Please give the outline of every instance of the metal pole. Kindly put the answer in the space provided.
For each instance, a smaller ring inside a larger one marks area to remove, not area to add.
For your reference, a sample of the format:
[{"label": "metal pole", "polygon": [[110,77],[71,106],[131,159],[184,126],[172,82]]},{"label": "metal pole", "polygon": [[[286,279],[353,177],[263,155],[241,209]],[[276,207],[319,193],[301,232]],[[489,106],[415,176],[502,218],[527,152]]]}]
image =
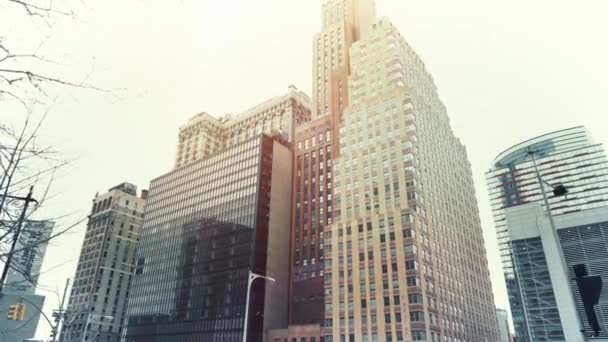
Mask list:
[{"label": "metal pole", "polygon": [[[536,152],[530,150],[529,154],[531,157],[533,164],[537,180],[539,184],[545,207],[545,211],[548,218],[550,224],[552,241],[558,248],[558,252],[562,270],[568,279],[568,271],[567,264],[564,257],[563,253],[561,249],[561,243],[560,243],[551,209],[545,189],[543,185],[544,182],[541,177],[536,161],[534,154]],[[583,329],[584,327],[581,323],[578,315],[576,302],[574,300],[572,288],[569,280],[566,284],[569,291],[569,296],[571,300],[571,304],[575,309],[575,313],[577,313],[577,318],[579,321],[579,326]],[[586,337],[584,333],[582,333],[584,341]]]},{"label": "metal pole", "polygon": [[14,234],[13,239],[4,267],[2,274],[0,278],[0,293],[2,292],[4,285],[13,256],[20,233],[27,211],[30,202],[38,202],[32,197],[33,191],[33,186],[31,186],[28,193],[27,197],[23,198],[17,198],[25,201],[25,203],[19,218],[17,224]]},{"label": "metal pole", "polygon": [[250,293],[252,282],[259,278],[264,278],[262,279],[268,280],[272,282],[277,282],[274,278],[253,273],[250,270],[248,273],[248,282],[246,300],[245,316],[244,317],[245,321],[244,322],[243,339],[242,340],[243,342],[247,342],[248,317],[249,309]]},{"label": "metal pole", "polygon": [[66,281],[66,283],[63,294],[62,299],[60,303],[59,312],[58,311],[59,317],[58,321],[56,324],[53,329],[54,334],[53,335],[51,342],[56,342],[60,329],[61,324],[62,326],[63,316],[63,310],[67,293],[68,287],[69,289],[70,280],[69,277]]},{"label": "metal pole", "polygon": [[251,271],[249,271],[248,274],[248,281],[246,299],[246,304],[244,318],[244,322],[243,337],[242,342],[246,342],[247,337],[248,321],[249,303],[250,299],[250,291],[252,283],[256,278],[252,275]]}]

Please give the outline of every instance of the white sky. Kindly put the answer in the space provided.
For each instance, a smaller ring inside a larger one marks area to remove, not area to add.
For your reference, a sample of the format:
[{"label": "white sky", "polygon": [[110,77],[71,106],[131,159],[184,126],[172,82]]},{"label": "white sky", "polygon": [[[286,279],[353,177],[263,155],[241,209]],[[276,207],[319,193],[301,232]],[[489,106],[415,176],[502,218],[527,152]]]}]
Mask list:
[{"label": "white sky", "polygon": [[[284,93],[290,83],[310,94],[312,73],[312,35],[320,29],[321,0],[233,0],[213,1],[108,0],[85,2],[88,8],[79,8],[79,20],[59,20],[49,32],[42,24],[35,30],[23,29],[23,15],[0,4],[0,29],[14,43],[29,46],[38,44],[40,35],[51,32],[42,50],[46,56],[63,61],[60,74],[80,81],[86,76],[96,86],[115,90],[116,95],[71,89],[58,89],[58,101],[52,108],[43,136],[74,161],[55,183],[53,201],[47,210],[52,217],[71,213],[72,221],[87,214],[94,195],[126,180],[145,189],[151,179],[171,169],[174,157],[178,126],[201,110],[216,115],[240,112],[270,97]],[[608,3],[604,0],[563,1],[537,0],[492,1],[482,0],[438,1],[377,0],[378,15],[388,15],[420,56],[433,76],[448,110],[455,133],[467,146],[473,168],[497,306],[508,307],[483,175],[497,154],[515,143],[550,131],[584,124],[600,143],[608,141],[608,110],[604,100],[608,75],[607,21]],[[83,224],[78,230],[51,243],[43,268],[58,267],[43,275],[40,286],[46,290],[61,288],[67,277],[73,277],[85,228]],[[46,312],[58,306],[55,293],[43,291],[47,296]],[[39,326],[40,338],[48,336],[49,328],[44,321]],[[0,102],[0,121],[7,117],[7,104]]]}]

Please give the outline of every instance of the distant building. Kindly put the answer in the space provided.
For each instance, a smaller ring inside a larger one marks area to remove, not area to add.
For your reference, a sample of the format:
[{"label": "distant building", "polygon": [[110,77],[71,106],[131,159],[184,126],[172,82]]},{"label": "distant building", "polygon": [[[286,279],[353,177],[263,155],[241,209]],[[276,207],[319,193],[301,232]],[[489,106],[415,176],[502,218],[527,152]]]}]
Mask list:
[{"label": "distant building", "polygon": [[176,168],[187,164],[193,161],[213,155],[222,150],[263,133],[270,134],[280,134],[289,142],[293,142],[296,126],[310,120],[311,113],[310,106],[310,97],[291,85],[285,95],[274,97],[236,116],[227,115],[219,119],[206,113],[196,114],[184,126],[180,127],[176,160],[175,164]]},{"label": "distant building", "polygon": [[137,194],[137,187],[129,183],[122,183],[110,189],[104,194],[95,196],[79,258],[67,309],[68,313],[62,332],[61,342],[93,341],[116,342],[120,340],[120,333],[125,320],[126,306],[132,276],[135,271],[135,255],[140,233],[144,210],[146,205],[147,191],[143,189],[139,198]]},{"label": "distant building", "polygon": [[499,340],[496,342],[511,342],[511,336],[509,326],[509,322],[508,313],[506,310],[496,308],[496,316],[498,324],[499,334]]},{"label": "distant building", "polygon": [[[0,297],[0,341],[23,341],[34,337],[40,317],[40,311],[44,304],[45,297],[35,293],[47,245],[47,239],[51,236],[54,225],[52,221],[29,221],[24,222],[15,250],[4,287]],[[18,304],[18,310],[22,310],[22,314],[10,318],[11,306],[15,309]]]},{"label": "distant building", "polygon": [[[590,330],[574,278],[573,265],[584,264],[591,275],[601,275],[604,282],[604,291],[608,286],[608,163],[603,146],[593,141],[588,131],[583,127],[575,127],[546,134],[518,144],[506,150],[497,157],[491,169],[486,175],[499,243],[517,341],[584,341],[581,329]],[[602,337],[608,337],[605,324],[608,320],[608,296],[602,295],[597,314],[603,325]],[[545,187],[556,231],[551,228],[542,196],[541,187]],[[566,196],[555,196],[550,186],[564,185],[568,190]],[[542,179],[547,184],[538,184],[534,163]]]},{"label": "distant building", "polygon": [[50,237],[55,223],[51,221],[26,221],[23,227],[16,246],[16,252],[13,257],[11,267],[8,272],[4,292],[9,293],[34,294],[37,284],[42,264],[48,243],[47,239]]},{"label": "distant building", "polygon": [[259,278],[252,284],[249,315],[248,342],[262,342],[264,330],[286,326],[288,314],[288,291],[289,247],[293,154],[289,144],[282,139],[262,134],[234,144],[211,156],[190,163],[151,181],[150,193],[138,256],[137,267],[128,307],[128,322],[124,337],[124,342],[223,341],[242,341],[249,271],[275,278],[274,284]]}]

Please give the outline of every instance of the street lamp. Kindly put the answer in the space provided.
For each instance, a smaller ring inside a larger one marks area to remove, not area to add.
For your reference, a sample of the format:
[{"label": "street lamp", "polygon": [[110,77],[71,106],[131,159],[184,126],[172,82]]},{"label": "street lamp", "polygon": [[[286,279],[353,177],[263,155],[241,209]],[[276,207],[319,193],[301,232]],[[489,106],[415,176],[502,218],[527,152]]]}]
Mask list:
[{"label": "street lamp", "polygon": [[84,328],[82,342],[86,342],[87,338],[88,327],[91,322],[91,318],[93,317],[97,317],[100,318],[100,324],[104,322],[102,321],[105,319],[112,320],[115,318],[112,316],[106,316],[93,314],[89,313],[87,317],[87,320]]},{"label": "street lamp", "polygon": [[273,282],[273,283],[277,281],[274,278],[262,275],[257,274],[250,271],[248,273],[248,281],[246,301],[245,314],[244,319],[243,342],[247,341],[248,318],[249,306],[250,296],[250,292],[252,284],[256,279],[260,278]]},{"label": "street lamp", "polygon": [[[555,197],[566,195],[569,192],[566,186],[560,184],[553,186],[542,179],[539,171],[535,156],[538,151],[533,150],[532,148],[528,148],[528,154],[531,158],[534,167],[535,175],[537,179],[543,199],[546,214],[550,225],[551,233],[547,236],[551,245],[558,249],[554,252],[559,255],[559,267],[561,271],[567,278],[568,272],[567,264],[561,249],[561,245],[552,213],[547,194],[545,190],[545,185],[548,185],[552,190]],[[568,291],[565,295],[569,297],[570,303],[567,304],[576,316],[577,311],[576,308],[576,303],[573,294],[572,287],[569,281],[565,280],[565,285]],[[580,317],[576,317],[578,318],[576,325],[581,328],[581,324]],[[552,276],[551,275],[552,281],[555,281]]]}]

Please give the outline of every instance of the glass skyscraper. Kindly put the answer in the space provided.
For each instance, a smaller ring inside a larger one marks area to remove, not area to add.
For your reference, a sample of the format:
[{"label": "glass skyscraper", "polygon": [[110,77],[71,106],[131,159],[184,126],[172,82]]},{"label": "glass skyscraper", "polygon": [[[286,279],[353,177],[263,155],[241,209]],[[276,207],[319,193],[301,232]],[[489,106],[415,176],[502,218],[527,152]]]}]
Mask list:
[{"label": "glass skyscraper", "polygon": [[227,148],[209,157],[194,161],[152,181],[142,233],[132,291],[129,300],[128,322],[124,338],[129,342],[242,341],[249,271],[275,278],[277,282],[269,283],[259,279],[252,285],[249,315],[248,341],[262,341],[264,330],[287,325],[290,217],[291,211],[292,149],[281,138],[259,135]]},{"label": "glass skyscraper", "polygon": [[[573,265],[585,264],[591,275],[602,275],[603,279],[608,279],[608,183],[608,164],[602,144],[594,143],[588,131],[582,127],[575,127],[540,136],[518,144],[501,153],[486,176],[487,180],[516,335],[518,341],[583,341],[580,322],[590,331],[578,292],[574,281]],[[555,220],[555,236],[548,219],[541,192],[542,185],[548,193],[549,209]],[[606,321],[608,310],[608,301],[605,296],[601,300],[599,312],[600,319]],[[550,186],[564,185],[569,190],[565,196],[554,196]],[[535,162],[542,180],[545,184],[539,184],[535,169]],[[566,265],[561,264],[562,257]]]}]

